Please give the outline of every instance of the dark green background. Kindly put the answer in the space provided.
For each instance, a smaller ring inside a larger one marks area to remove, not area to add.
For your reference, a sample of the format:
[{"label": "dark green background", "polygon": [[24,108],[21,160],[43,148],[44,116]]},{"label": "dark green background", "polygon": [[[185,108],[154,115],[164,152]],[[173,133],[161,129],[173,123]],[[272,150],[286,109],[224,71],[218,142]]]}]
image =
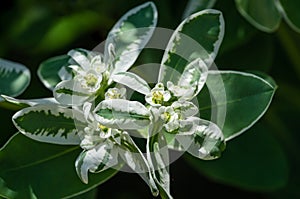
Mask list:
[{"label": "dark green background", "polygon": [[[217,196],[235,198],[300,198],[300,176],[299,172],[300,162],[299,152],[300,148],[299,124],[300,96],[299,84],[300,74],[300,33],[293,32],[283,21],[278,30],[273,33],[266,33],[259,31],[249,24],[237,11],[233,0],[220,0],[215,7],[223,12],[225,20],[225,37],[216,60],[219,69],[229,70],[248,71],[258,70],[266,73],[273,77],[278,85],[278,89],[270,108],[256,126],[234,140],[229,142],[223,156],[219,161],[200,163],[195,166],[195,161],[188,157],[183,157],[171,164],[171,192],[174,198],[190,198],[191,196],[216,198]],[[32,80],[29,87],[19,98],[49,97],[53,94],[41,84],[36,74],[39,64],[47,58],[67,53],[71,49],[81,47],[81,48],[92,49],[104,40],[109,30],[120,17],[128,10],[144,2],[131,0],[124,1],[92,0],[57,0],[53,1],[39,0],[19,0],[9,1],[1,1],[0,12],[0,57],[27,65],[32,74]],[[149,188],[138,175],[121,172],[97,188],[96,198],[152,198]],[[181,21],[186,2],[167,0],[160,1],[156,0],[155,3],[159,11],[158,27],[175,29]],[[2,146],[16,131],[11,121],[12,111],[1,109],[0,114],[0,145]],[[159,63],[161,52],[154,52],[149,49],[149,54],[143,53],[137,63],[144,61]],[[217,177],[216,170],[222,173],[222,163],[224,167],[233,168],[232,176],[227,176],[225,180]],[[260,180],[256,182],[265,170],[269,172],[266,176],[266,184],[278,180],[277,186],[264,187]],[[280,156],[287,161],[281,165],[273,165],[275,159]],[[242,151],[247,151],[244,158],[238,158]],[[259,138],[269,140],[269,142],[258,141]],[[252,186],[257,183],[257,187]]]}]

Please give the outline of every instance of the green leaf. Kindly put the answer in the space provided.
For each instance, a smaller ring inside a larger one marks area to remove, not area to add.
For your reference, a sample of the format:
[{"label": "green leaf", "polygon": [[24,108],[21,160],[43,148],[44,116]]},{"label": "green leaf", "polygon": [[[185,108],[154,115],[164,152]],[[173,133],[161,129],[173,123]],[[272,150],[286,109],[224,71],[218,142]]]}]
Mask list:
[{"label": "green leaf", "polygon": [[164,54],[162,59],[159,77],[158,79],[160,83],[161,82],[166,83],[167,80],[172,80],[174,73],[174,69],[181,73],[187,65],[193,61],[198,58],[202,59],[209,68],[214,60],[216,56],[224,34],[224,22],[223,17],[221,12],[216,10],[211,9],[207,9],[196,13],[190,16],[183,21],[176,29],[171,37]]},{"label": "green leaf", "polygon": [[275,2],[277,6],[277,7],[282,14],[286,21],[295,31],[300,32],[300,17],[299,12],[300,2],[297,0],[279,0]]},{"label": "green leaf", "polygon": [[147,160],[139,148],[135,143],[131,137],[127,132],[123,132],[121,135],[121,143],[119,149],[119,154],[126,164],[134,171],[140,175],[140,176],[149,186],[154,197],[158,195],[158,189],[155,183],[152,175],[150,166]]},{"label": "green leaf", "polygon": [[[148,160],[150,163],[152,171],[155,181],[157,184],[160,192],[160,196],[163,198],[173,198],[170,194],[170,182],[169,163],[170,165],[168,146],[164,134],[159,132],[149,132],[150,137],[149,135],[147,142],[147,150]],[[151,126],[156,124],[151,124],[149,130],[152,131],[156,128],[155,127]]]},{"label": "green leaf", "polygon": [[196,96],[205,84],[207,77],[208,68],[207,67],[205,63],[200,59],[197,59],[187,65],[184,70],[178,82],[178,85],[182,87],[192,89],[193,91],[192,96],[184,96],[186,97],[190,99],[191,99]]},{"label": "green leaf", "polygon": [[210,71],[206,82],[208,89],[204,89],[198,96],[200,116],[215,123],[221,128],[226,140],[229,140],[241,134],[255,124],[264,114],[267,110],[271,102],[276,89],[275,85],[270,83],[266,80],[258,76],[248,73],[233,71]]},{"label": "green leaf", "polygon": [[67,105],[80,105],[87,101],[90,97],[93,97],[92,94],[87,91],[87,89],[83,88],[80,82],[72,79],[73,80],[66,80],[61,82],[57,84],[53,91],[54,97],[60,104]]},{"label": "green leaf", "polygon": [[10,140],[0,151],[0,196],[5,198],[18,199],[29,198],[33,195],[39,198],[49,199],[70,197],[81,194],[90,190],[104,182],[113,176],[118,171],[114,170],[109,170],[96,174],[90,175],[90,181],[88,185],[82,183],[76,174],[74,166],[74,162],[80,151],[79,147],[74,147],[58,145],[54,145],[45,143],[37,142],[27,138],[21,134],[17,134],[10,139]]},{"label": "green leaf", "polygon": [[149,111],[144,105],[139,102],[135,101],[131,101],[120,99],[113,99],[111,100],[104,100],[96,107],[94,111],[96,120],[102,124],[111,128],[122,129],[141,129],[146,127],[149,123]]},{"label": "green leaf", "polygon": [[130,10],[124,15],[120,19],[114,26],[109,33],[106,40],[105,45],[104,59],[105,63],[112,64],[112,68],[111,75],[119,72],[124,72],[128,70],[136,60],[138,56],[149,40],[152,35],[157,23],[157,10],[153,2],[147,2]]},{"label": "green leaf", "polygon": [[[30,72],[25,66],[19,63],[14,62],[0,58],[0,94],[2,94],[15,97],[23,93],[28,86],[30,82],[31,77]],[[0,100],[2,101],[1,97]]]},{"label": "green leaf", "polygon": [[225,140],[222,132],[219,127],[215,124],[209,121],[203,120],[198,118],[194,118],[193,125],[192,129],[188,129],[187,128],[188,132],[183,131],[180,129],[178,134],[175,135],[171,141],[171,148],[176,149],[182,151],[186,151],[192,155],[198,158],[205,160],[210,160],[215,159],[220,157],[225,148]]},{"label": "green leaf", "polygon": [[78,133],[83,130],[86,126],[86,124],[82,113],[78,111],[66,108],[60,107],[57,105],[38,105],[31,107],[25,108],[14,114],[13,119],[14,124],[19,131],[25,135],[33,139],[38,141],[58,144],[62,144],[75,145],[80,144],[80,139]]},{"label": "green leaf", "polygon": [[117,152],[112,143],[103,141],[104,142],[100,143],[96,146],[88,150],[84,150],[78,157],[75,163],[76,171],[81,180],[85,183],[88,184],[88,171],[90,171],[94,173],[102,172],[107,169],[113,166],[116,166],[118,162],[117,159]]},{"label": "green leaf", "polygon": [[150,92],[150,88],[146,81],[137,75],[133,73],[129,72],[121,72],[114,74],[111,78],[112,80],[116,82],[124,85],[136,91],[145,95],[149,94]]},{"label": "green leaf", "polygon": [[194,13],[202,10],[211,8],[215,5],[216,1],[217,0],[189,0],[183,14],[183,19],[187,18],[189,16]]},{"label": "green leaf", "polygon": [[0,96],[5,100],[5,102],[11,105],[12,106],[16,106],[16,109],[19,109],[17,110],[31,106],[39,105],[46,104],[44,105],[51,104],[49,105],[57,104],[57,101],[53,98],[49,98],[31,99],[17,99],[9,96],[3,95]]},{"label": "green leaf", "polygon": [[258,29],[262,31],[268,32],[272,32],[276,30],[279,26],[281,19],[281,14],[278,10],[275,4],[275,0],[261,0],[257,1],[249,0],[235,0],[237,8],[242,16],[243,16],[254,26]]},{"label": "green leaf", "polygon": [[187,157],[188,162],[198,171],[215,181],[221,183],[252,191],[273,191],[283,187],[287,182],[289,177],[287,160],[283,151],[278,141],[273,138],[272,133],[265,123],[259,123],[253,127],[246,133],[239,137],[239,139],[235,139],[227,143],[228,146],[221,158],[213,161],[202,161],[191,157]]},{"label": "green leaf", "polygon": [[[63,80],[65,80],[70,79],[71,75],[71,70],[66,66],[70,65],[69,62],[70,57],[67,55],[60,55],[62,56],[58,56],[50,58],[44,61],[40,64],[37,72],[39,78],[44,85],[46,87],[51,90],[53,90],[57,84]],[[59,73],[63,73],[60,76]]]}]

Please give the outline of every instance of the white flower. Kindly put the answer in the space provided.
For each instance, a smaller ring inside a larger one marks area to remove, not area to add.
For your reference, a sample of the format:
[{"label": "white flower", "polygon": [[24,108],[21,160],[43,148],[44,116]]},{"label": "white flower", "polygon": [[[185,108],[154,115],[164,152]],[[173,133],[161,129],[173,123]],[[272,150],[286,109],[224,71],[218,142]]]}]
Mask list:
[{"label": "white flower", "polygon": [[164,85],[162,83],[158,83],[151,91],[150,93],[145,96],[145,98],[146,102],[150,104],[152,106],[160,106],[164,104],[162,103],[169,101],[171,97],[171,95],[169,91],[165,91],[164,89]]},{"label": "white flower", "polygon": [[126,95],[126,89],[124,88],[119,88],[121,89],[115,88],[110,88],[106,91],[105,96],[105,100],[114,99],[124,99],[126,98],[125,93]]},{"label": "white flower", "polygon": [[170,133],[173,132],[179,128],[180,126],[179,120],[180,118],[179,114],[176,112],[172,106],[167,106],[169,107],[160,107],[159,111],[160,117],[165,123],[164,124],[165,130]]},{"label": "white flower", "polygon": [[88,102],[86,102],[83,106],[83,112],[87,122],[87,127],[84,128],[84,133],[82,136],[82,140],[80,146],[84,149],[88,150],[94,147],[98,144],[106,141],[106,139],[110,137],[112,134],[112,129],[106,127],[102,125],[97,121],[96,121],[94,116],[92,112],[91,113],[92,104]]},{"label": "white flower", "polygon": [[72,65],[68,66],[72,69],[75,74],[74,80],[78,80],[83,88],[87,90],[88,92],[93,93],[97,91],[100,87],[103,77],[104,72],[107,70],[107,66],[102,62],[102,55],[100,54],[95,55],[91,52],[88,57],[83,57],[85,56],[76,51],[72,50],[68,53],[70,54],[77,59],[80,64],[78,65]]}]

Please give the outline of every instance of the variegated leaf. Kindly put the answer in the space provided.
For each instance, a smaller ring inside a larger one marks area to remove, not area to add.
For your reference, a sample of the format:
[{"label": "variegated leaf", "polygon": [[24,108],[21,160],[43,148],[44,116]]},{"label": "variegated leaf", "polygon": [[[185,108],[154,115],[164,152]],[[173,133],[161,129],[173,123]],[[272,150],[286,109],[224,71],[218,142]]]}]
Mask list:
[{"label": "variegated leaf", "polygon": [[67,80],[61,82],[57,85],[56,86],[53,92],[54,96],[55,99],[60,103],[64,105],[81,105],[91,97],[91,94],[87,92],[87,90],[83,88],[79,81],[73,80]]},{"label": "variegated leaf", "polygon": [[58,56],[50,58],[42,62],[39,66],[37,73],[39,78],[46,88],[53,90],[58,83],[64,80],[68,80],[72,78],[72,74],[71,70],[68,66],[69,64],[70,56],[66,55],[60,55],[62,56]]},{"label": "variegated leaf", "polygon": [[300,33],[300,16],[298,12],[298,9],[300,5],[298,0],[288,0],[290,1],[284,0],[276,0],[275,3],[278,9],[281,13],[283,16],[285,20],[290,26],[292,28],[299,33]]},{"label": "variegated leaf", "polygon": [[210,70],[208,76],[206,83],[208,89],[203,90],[197,97],[199,104],[199,109],[203,118],[211,120],[221,128],[226,140],[227,141],[243,133],[255,124],[266,112],[272,101],[272,99],[277,88],[276,84],[272,78],[264,74],[259,76],[249,73],[234,71],[216,71]]},{"label": "variegated leaf", "polygon": [[[211,9],[207,9],[196,13],[183,20],[181,24],[177,27],[170,39],[162,59],[159,77],[158,81],[164,83],[168,80],[172,81],[172,76],[176,75],[172,73],[176,71],[182,72],[187,65],[199,57],[209,68],[214,60],[216,56],[223,38],[224,34],[224,21],[221,11]],[[175,70],[169,70],[171,69],[177,69]]]},{"label": "variegated leaf", "polygon": [[197,59],[195,60],[186,66],[181,76],[180,77],[178,84],[180,87],[192,89],[193,91],[192,96],[184,96],[184,98],[190,99],[196,96],[200,91],[204,85],[206,81],[208,73],[208,69],[205,63],[200,59]]},{"label": "variegated leaf", "polygon": [[134,142],[130,136],[127,132],[123,132],[121,136],[121,143],[119,151],[119,153],[121,157],[130,168],[141,176],[141,177],[149,186],[153,195],[156,196],[158,195],[158,189],[154,181],[151,171],[150,167],[147,160],[142,153],[139,148]]},{"label": "variegated leaf", "polygon": [[[28,86],[30,82],[31,77],[30,72],[25,66],[19,63],[14,62],[0,58],[0,94],[2,94],[15,97],[23,93]],[[1,98],[0,96],[0,101],[2,101]]]},{"label": "variegated leaf", "polygon": [[100,172],[117,165],[118,161],[118,155],[117,150],[110,141],[102,141],[104,142],[100,143],[92,149],[83,151],[78,157],[75,163],[76,171],[78,175],[83,182],[87,184],[88,182],[88,172]]},{"label": "variegated leaf", "polygon": [[219,127],[215,124],[209,121],[197,118],[194,119],[193,134],[183,132],[179,132],[175,137],[177,141],[173,143],[179,143],[180,147],[176,148],[186,151],[192,155],[201,159],[208,160],[214,159],[220,157],[222,152],[225,148],[225,139],[222,132]]},{"label": "variegated leaf", "polygon": [[35,140],[43,142],[59,144],[75,145],[80,144],[79,134],[86,126],[86,124],[82,113],[75,110],[70,109],[61,107],[56,105],[36,105],[38,106],[29,107],[21,110],[14,114],[12,119],[14,124],[19,131],[25,135]]},{"label": "variegated leaf", "polygon": [[215,5],[216,1],[217,0],[189,0],[183,14],[183,19],[187,18],[187,17],[196,12],[199,11],[206,9],[212,8]]},{"label": "variegated leaf", "polygon": [[149,40],[153,33],[155,27],[157,23],[157,10],[153,2],[147,2],[143,4],[132,9],[125,14],[114,26],[109,33],[106,40],[105,47],[104,59],[107,64],[111,65],[111,74],[115,74],[119,72],[123,72],[128,70],[136,60],[138,56]]},{"label": "variegated leaf", "polygon": [[[246,21],[247,20],[254,26],[258,29],[262,31],[269,32],[274,32],[279,26],[282,18],[281,14],[277,8],[275,2],[277,1],[273,0],[262,0],[258,1],[248,0],[235,0],[236,4],[236,6],[241,15],[245,17]],[[264,9],[264,8],[268,8],[269,9]]]},{"label": "variegated leaf", "polygon": [[94,111],[96,120],[102,124],[111,128],[122,129],[141,129],[146,127],[149,123],[149,111],[144,105],[139,102],[135,101],[130,101],[122,99],[112,99],[110,100],[104,100],[96,107]]},{"label": "variegated leaf", "polygon": [[124,85],[136,91],[145,95],[150,93],[150,88],[146,81],[137,75],[133,73],[127,72],[121,72],[114,74],[111,78],[112,80],[116,82]]},{"label": "variegated leaf", "polygon": [[189,117],[194,116],[198,113],[198,109],[196,105],[195,106],[192,102],[186,101],[175,101],[172,105],[172,106],[176,112],[180,112],[178,113],[182,116],[181,117],[185,118]]},{"label": "variegated leaf", "polygon": [[58,104],[58,102],[53,98],[49,98],[31,99],[17,99],[9,96],[3,95],[0,96],[6,101],[4,102],[6,102],[12,105],[14,105],[18,107],[20,109],[31,106],[39,105],[46,104],[44,105],[51,104]]},{"label": "variegated leaf", "polygon": [[[150,137],[149,135],[147,142],[148,159],[149,163],[151,161],[152,172],[155,180],[158,185],[161,194],[162,196],[162,192],[165,196],[169,196],[166,198],[173,198],[170,194],[170,184],[169,163],[170,165],[168,146],[165,138],[163,134],[164,133],[156,132],[149,132]],[[153,130],[155,128],[151,127],[150,126],[149,130]],[[156,124],[152,124],[150,125],[154,125]]]}]

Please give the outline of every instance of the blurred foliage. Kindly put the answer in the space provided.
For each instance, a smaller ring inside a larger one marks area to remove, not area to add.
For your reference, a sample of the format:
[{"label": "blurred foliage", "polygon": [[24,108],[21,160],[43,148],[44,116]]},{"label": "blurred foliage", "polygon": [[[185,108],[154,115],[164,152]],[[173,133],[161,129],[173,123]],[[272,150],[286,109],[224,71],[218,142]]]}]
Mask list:
[{"label": "blurred foliage", "polygon": [[[300,192],[300,157],[298,153],[300,142],[298,126],[300,109],[300,34],[296,32],[282,20],[277,30],[272,33],[261,32],[249,23],[238,11],[234,0],[220,0],[212,7],[222,11],[225,19],[225,37],[215,62],[218,68],[224,70],[253,71],[257,70],[265,72],[274,78],[278,86],[273,102],[266,114],[254,128],[248,131],[238,139],[229,142],[229,148],[220,159],[212,162],[196,162],[189,157],[182,158],[171,164],[171,185],[174,198],[184,198],[186,193],[216,196],[222,195],[226,197],[237,198],[300,198]],[[48,58],[64,54],[71,49],[79,47],[88,49],[92,49],[102,41],[116,20],[129,9],[144,2],[131,0],[126,1],[88,0],[13,0],[3,2],[0,8],[0,57],[24,64],[31,70],[32,80],[28,88],[19,98],[49,97],[51,93],[39,81],[36,72],[40,63]],[[97,188],[97,198],[144,198],[151,195],[147,186],[142,183],[138,176],[127,173],[118,173],[115,177]],[[158,27],[174,29],[180,22],[187,2],[167,0],[162,1],[154,0],[159,12]],[[3,146],[15,131],[11,122],[12,111],[1,110],[0,115],[1,120],[0,145]],[[137,62],[144,60],[157,63],[161,52],[154,52],[148,56],[144,53]]]}]

